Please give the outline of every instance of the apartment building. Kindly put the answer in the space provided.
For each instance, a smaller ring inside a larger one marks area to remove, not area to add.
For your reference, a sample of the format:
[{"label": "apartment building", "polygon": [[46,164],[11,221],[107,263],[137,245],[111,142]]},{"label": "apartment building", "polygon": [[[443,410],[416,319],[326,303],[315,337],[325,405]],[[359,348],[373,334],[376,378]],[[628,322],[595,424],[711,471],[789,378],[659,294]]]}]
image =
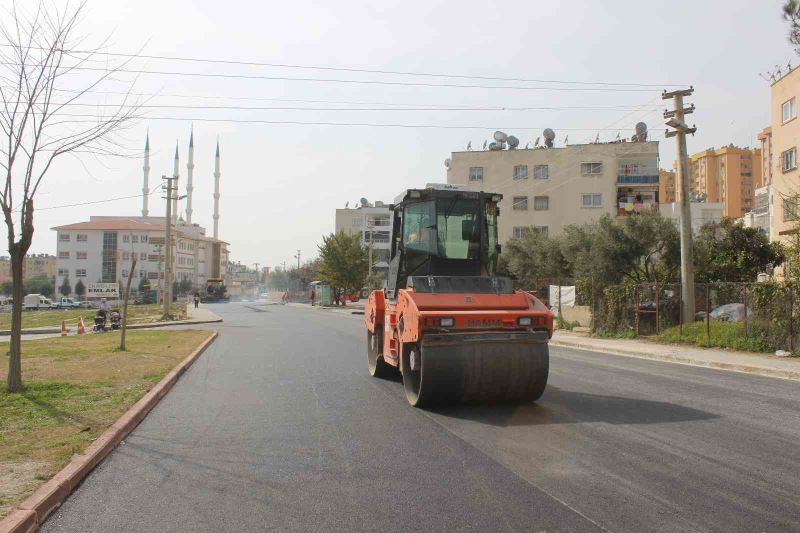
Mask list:
[{"label": "apartment building", "polygon": [[[44,276],[50,278],[54,278],[56,271],[56,259],[54,255],[43,254],[33,254],[26,256],[23,266],[23,275],[25,279]],[[12,280],[10,259],[7,255],[0,257],[0,284]]]},{"label": "apartment building", "polygon": [[659,172],[659,203],[664,204],[674,203],[677,202],[676,173],[677,172],[660,169]]},{"label": "apartment building", "polygon": [[[126,282],[132,269],[133,258],[137,260],[134,275],[135,280],[148,279],[153,284],[163,285],[165,261],[165,223],[163,217],[103,217],[90,217],[89,221],[59,226],[51,229],[57,232],[56,286],[60,286],[66,277],[73,286],[79,279],[85,283],[104,282]],[[208,277],[224,277],[228,260],[228,243],[205,235],[205,229],[196,224],[189,225],[180,220],[174,230],[173,245],[173,268],[175,281],[190,280],[195,287],[203,287]]]},{"label": "apartment building", "polygon": [[770,227],[771,239],[787,242],[797,229],[800,200],[800,173],[798,173],[797,152],[800,141],[800,123],[797,119],[797,97],[800,93],[800,73],[796,67],[771,85],[771,145],[775,157],[771,159],[772,167],[771,181],[773,202],[772,207],[772,223]]},{"label": "apartment building", "polygon": [[335,229],[337,233],[341,231],[349,235],[359,234],[364,245],[372,247],[372,271],[385,277],[388,273],[390,249],[391,229],[391,211],[383,202],[377,202],[373,205],[364,200],[359,207],[353,208],[336,209],[335,218]]},{"label": "apartment building", "polygon": [[521,235],[528,226],[551,235],[558,234],[566,225],[590,223],[607,214],[620,218],[637,214],[644,209],[656,208],[659,202],[659,168],[658,141],[620,142],[571,145],[547,148],[461,151],[451,153],[446,182],[453,184],[466,184],[468,189],[504,194],[498,225],[500,243]]},{"label": "apartment building", "polygon": [[692,191],[697,195],[701,195],[707,202],[724,204],[725,208],[723,213],[724,217],[739,218],[755,207],[755,189],[762,185],[762,162],[761,149],[740,148],[730,145],[718,149],[710,148],[691,155],[689,159],[689,180]]}]

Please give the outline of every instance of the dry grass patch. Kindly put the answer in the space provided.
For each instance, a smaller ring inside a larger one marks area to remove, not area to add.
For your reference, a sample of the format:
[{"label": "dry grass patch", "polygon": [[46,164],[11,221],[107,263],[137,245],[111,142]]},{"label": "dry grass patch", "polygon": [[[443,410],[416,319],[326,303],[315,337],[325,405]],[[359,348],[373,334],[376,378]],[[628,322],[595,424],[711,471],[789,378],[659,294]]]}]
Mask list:
[{"label": "dry grass patch", "polygon": [[6,515],[42,482],[48,479],[110,426],[157,382],[208,337],[209,332],[201,330],[162,330],[158,331],[129,331],[127,340],[128,352],[119,352],[119,333],[114,333],[23,341],[23,380],[26,390],[17,394],[8,394],[4,389],[8,362],[7,355],[0,356],[0,506],[0,518]]}]

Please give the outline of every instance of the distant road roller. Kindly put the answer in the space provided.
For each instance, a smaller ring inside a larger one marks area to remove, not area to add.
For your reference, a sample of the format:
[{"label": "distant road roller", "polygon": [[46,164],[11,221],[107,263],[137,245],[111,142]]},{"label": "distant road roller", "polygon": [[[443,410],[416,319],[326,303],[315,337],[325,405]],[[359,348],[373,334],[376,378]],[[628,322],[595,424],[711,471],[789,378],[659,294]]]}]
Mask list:
[{"label": "distant road roller", "polygon": [[500,194],[468,191],[462,186],[447,184],[407,190],[392,204],[391,241],[387,288],[370,293],[364,316],[367,333],[368,370],[373,377],[385,377],[400,370],[407,399],[412,406],[421,407],[458,403],[532,402],[540,398],[546,387],[549,369],[548,342],[553,332],[553,315],[542,302],[527,292],[514,290],[510,278],[496,275],[497,261],[500,251],[497,232]]}]

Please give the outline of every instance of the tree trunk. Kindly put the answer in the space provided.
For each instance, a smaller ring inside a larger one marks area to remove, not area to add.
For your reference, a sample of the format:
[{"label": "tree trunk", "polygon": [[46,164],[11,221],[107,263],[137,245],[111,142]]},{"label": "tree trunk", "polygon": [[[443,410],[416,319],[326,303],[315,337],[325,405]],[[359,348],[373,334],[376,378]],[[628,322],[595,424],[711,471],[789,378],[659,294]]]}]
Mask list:
[{"label": "tree trunk", "polygon": [[24,301],[23,284],[23,269],[25,254],[18,251],[16,245],[10,249],[10,258],[13,284],[12,295],[13,300],[12,311],[9,363],[7,382],[7,389],[9,393],[20,392],[22,388],[21,361],[21,344],[22,314]]},{"label": "tree trunk", "polygon": [[132,280],[136,267],[137,259],[133,257],[132,263],[127,282],[124,297],[122,318],[121,321],[121,335],[120,350],[125,352],[126,347],[127,315],[130,290]]}]

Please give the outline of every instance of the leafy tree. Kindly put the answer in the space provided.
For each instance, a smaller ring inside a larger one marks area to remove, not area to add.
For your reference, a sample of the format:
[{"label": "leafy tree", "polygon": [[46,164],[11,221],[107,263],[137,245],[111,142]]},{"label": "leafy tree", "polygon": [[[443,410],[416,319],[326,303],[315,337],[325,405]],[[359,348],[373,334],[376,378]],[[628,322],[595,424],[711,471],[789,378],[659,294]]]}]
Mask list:
[{"label": "leafy tree", "polygon": [[708,223],[702,226],[695,238],[694,251],[696,281],[701,282],[750,282],[755,281],[758,273],[765,271],[768,265],[778,266],[785,260],[785,253],[782,244],[770,242],[768,237],[754,228],[745,228],[742,223],[726,218],[721,221]]},{"label": "leafy tree", "polygon": [[65,297],[67,297],[71,294],[72,290],[72,288],[68,277],[65,277],[62,284],[59,288],[59,292]]},{"label": "leafy tree", "polygon": [[5,281],[7,282],[3,282],[0,286],[0,291],[4,295],[8,296],[12,294],[13,290],[13,282],[11,281]]},{"label": "leafy tree", "polygon": [[85,295],[86,291],[86,287],[82,280],[79,279],[75,285],[74,290],[75,294],[79,297],[83,297]]},{"label": "leafy tree", "polygon": [[22,293],[27,294],[40,294],[46,297],[51,297],[54,293],[54,280],[46,275],[43,275],[32,277],[24,281]]},{"label": "leafy tree", "polygon": [[[138,291],[140,292],[144,292],[149,289],[150,285],[148,279],[145,277],[141,277],[138,286]],[[77,290],[77,285],[76,288]]]},{"label": "leafy tree", "polygon": [[323,243],[318,246],[320,254],[319,277],[331,285],[337,304],[342,294],[350,294],[359,290],[364,286],[368,270],[368,249],[362,244],[360,234],[349,235],[341,232],[323,237]]},{"label": "leafy tree", "polygon": [[521,239],[510,239],[505,245],[502,256],[503,260],[500,270],[506,270],[517,279],[518,284],[522,287],[531,289],[535,287],[538,279],[545,278],[556,281],[572,277],[573,273],[572,265],[564,257],[562,249],[564,242],[562,237],[551,238],[532,228],[528,228]]},{"label": "leafy tree", "polygon": [[[783,6],[783,16],[784,20],[788,21],[790,25],[789,40],[793,45],[800,47],[800,1],[796,0],[787,0]],[[800,48],[797,49],[800,53]]]},{"label": "leafy tree", "polygon": [[628,281],[637,283],[648,282],[667,282],[675,279],[679,266],[679,238],[677,229],[672,222],[653,210],[626,217],[621,224],[609,215],[604,215],[593,225],[565,227],[561,249],[566,261],[573,266],[576,278],[595,279],[607,284],[616,284]]}]

